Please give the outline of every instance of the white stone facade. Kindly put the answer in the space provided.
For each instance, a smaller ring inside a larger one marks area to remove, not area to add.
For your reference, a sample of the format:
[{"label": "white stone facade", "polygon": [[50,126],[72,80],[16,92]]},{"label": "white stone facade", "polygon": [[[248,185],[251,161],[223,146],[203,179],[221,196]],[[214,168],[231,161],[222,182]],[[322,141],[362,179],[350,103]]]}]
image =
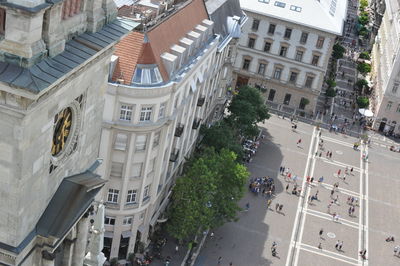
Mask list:
[{"label": "white stone facade", "polygon": [[[297,24],[285,17],[279,18],[270,16],[248,7],[243,9],[249,18],[243,28],[243,33],[240,38],[238,50],[234,67],[236,75],[236,85],[238,86],[246,84],[260,88],[269,104],[274,108],[292,112],[296,110],[304,111],[308,114],[312,114],[316,106],[317,97],[320,93],[328,63],[336,37],[334,33],[321,30],[307,25]],[[301,98],[309,99],[309,104],[305,106],[301,105]]]},{"label": "white stone facade", "polygon": [[375,99],[372,100],[373,106],[373,110],[376,115],[374,123],[374,128],[380,131],[391,134],[400,134],[400,44],[399,40],[400,36],[400,25],[398,12],[400,5],[398,1],[386,1],[386,10],[379,30],[375,40],[372,53],[372,60],[373,70],[372,77],[375,89]]},{"label": "white stone facade", "polygon": [[[224,62],[223,58],[228,51],[217,53],[218,37],[212,35],[212,30],[207,30],[199,37],[197,56],[189,55],[194,59],[182,66],[173,79],[161,85],[142,87],[110,83],[105,96],[105,106],[100,153],[100,157],[104,158],[104,163],[101,168],[102,175],[109,180],[104,189],[103,199],[106,203],[105,247],[111,244],[109,258],[126,259],[127,255],[134,252],[136,239],[147,244],[150,228],[154,229],[154,225],[166,206],[174,178],[182,169],[185,158],[189,156],[195,147],[201,124],[211,121],[214,115],[216,105],[225,101],[225,95],[226,87],[217,87],[218,75]],[[212,29],[212,22],[203,23],[202,27]],[[127,117],[124,110],[130,110]]]}]

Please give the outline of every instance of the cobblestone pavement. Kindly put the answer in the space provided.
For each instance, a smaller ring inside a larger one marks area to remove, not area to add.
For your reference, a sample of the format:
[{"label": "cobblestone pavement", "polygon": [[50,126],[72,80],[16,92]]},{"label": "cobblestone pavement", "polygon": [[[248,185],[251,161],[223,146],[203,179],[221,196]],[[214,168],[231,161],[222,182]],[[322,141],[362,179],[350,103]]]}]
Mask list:
[{"label": "cobblestone pavement", "polygon": [[[249,201],[251,207],[249,211],[240,213],[238,221],[226,224],[214,232],[215,236],[207,241],[195,265],[200,266],[218,265],[218,258],[222,257],[221,265],[249,266],[268,265],[322,265],[326,266],[349,265],[400,265],[400,258],[392,255],[394,246],[399,245],[400,235],[398,224],[400,217],[400,210],[397,206],[400,201],[400,178],[394,174],[400,171],[400,154],[392,152],[386,147],[373,144],[369,146],[361,145],[359,150],[352,149],[355,138],[322,130],[321,137],[317,128],[300,122],[296,133],[292,131],[290,121],[273,116],[263,124],[266,135],[254,159],[249,165],[252,177],[270,176],[275,180],[276,192],[272,199],[272,206],[268,209],[266,205],[267,198],[248,192],[241,202],[242,207]],[[299,176],[297,183],[302,189],[301,197],[291,194],[295,181],[286,179],[278,172],[281,165],[289,167],[292,174]],[[352,206],[347,203],[348,196],[358,199],[358,204],[354,204],[355,211],[353,215],[348,215],[348,209]],[[277,242],[277,256],[273,257],[270,250],[273,241]],[[367,248],[367,260],[362,260],[358,253],[363,248]],[[396,239],[395,243],[386,243],[385,238],[392,234]],[[276,212],[275,203],[284,204],[282,212]],[[343,242],[342,251],[335,248],[336,241]],[[309,195],[315,195],[318,190],[318,199],[309,202]],[[308,184],[306,176],[314,177],[314,183]],[[361,158],[364,151],[370,159],[366,162]],[[331,192],[335,183],[340,184],[331,197]],[[331,151],[333,155],[330,159],[326,157],[326,151]],[[319,185],[317,181],[320,176],[324,176],[323,182]],[[334,213],[340,216],[336,222],[332,218]],[[338,200],[328,209],[328,204],[337,198]],[[301,147],[297,147],[296,142],[301,138]],[[318,146],[323,139],[323,150]],[[349,173],[343,178],[347,166]],[[318,234],[323,229],[322,239]],[[289,191],[284,190],[289,183]],[[342,171],[338,177],[338,169]]]}]

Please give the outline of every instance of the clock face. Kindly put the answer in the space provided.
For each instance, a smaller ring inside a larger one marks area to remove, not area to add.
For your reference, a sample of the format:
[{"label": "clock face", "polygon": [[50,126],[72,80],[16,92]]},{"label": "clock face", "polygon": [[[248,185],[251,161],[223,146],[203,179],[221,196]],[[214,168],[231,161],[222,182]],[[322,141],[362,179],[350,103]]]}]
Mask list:
[{"label": "clock face", "polygon": [[60,154],[60,152],[64,149],[69,136],[70,136],[70,132],[72,123],[72,110],[69,106],[59,113],[55,115],[54,122],[54,130],[52,144],[52,151],[51,149],[52,156],[56,156]]}]

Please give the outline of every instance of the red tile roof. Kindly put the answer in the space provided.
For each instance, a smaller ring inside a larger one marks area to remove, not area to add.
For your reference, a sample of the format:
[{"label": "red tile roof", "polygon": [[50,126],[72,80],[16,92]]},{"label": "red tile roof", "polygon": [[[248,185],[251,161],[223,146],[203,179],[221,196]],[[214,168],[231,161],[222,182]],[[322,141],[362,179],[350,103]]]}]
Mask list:
[{"label": "red tile roof", "polygon": [[209,19],[207,13],[203,0],[193,0],[164,20],[146,32],[148,40],[145,40],[144,34],[139,32],[133,32],[127,36],[116,45],[115,55],[120,57],[113,74],[112,80],[123,79],[125,84],[131,84],[132,77],[137,64],[152,64],[156,63],[158,66],[164,81],[168,81],[170,77],[165,69],[160,56],[165,52],[169,52],[172,45],[177,44],[182,37],[185,37],[188,32],[192,30],[205,19]]}]

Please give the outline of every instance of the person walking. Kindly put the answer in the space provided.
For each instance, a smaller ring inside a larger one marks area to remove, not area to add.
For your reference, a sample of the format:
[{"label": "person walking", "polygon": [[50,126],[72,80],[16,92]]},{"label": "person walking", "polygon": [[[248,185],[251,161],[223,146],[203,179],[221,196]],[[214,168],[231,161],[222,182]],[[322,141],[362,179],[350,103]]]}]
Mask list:
[{"label": "person walking", "polygon": [[280,206],[280,204],[278,203],[276,203],[275,208],[276,211],[278,211],[278,209]]},{"label": "person walking", "polygon": [[288,192],[289,186],[289,182],[286,186],[285,190],[287,191],[285,192]]},{"label": "person walking", "polygon": [[300,148],[301,140],[302,142],[301,137],[297,142],[297,147]]},{"label": "person walking", "polygon": [[177,254],[179,250],[179,246],[177,245],[176,244],[175,250],[175,254]]},{"label": "person walking", "polygon": [[322,245],[323,244],[319,243],[318,248],[321,249],[322,249]]},{"label": "person walking", "polygon": [[272,201],[270,198],[267,202],[267,207],[269,210],[272,203]]},{"label": "person walking", "polygon": [[395,246],[394,249],[394,256],[398,256],[398,252],[400,251],[400,247],[399,246]]},{"label": "person walking", "polygon": [[335,249],[338,250],[338,249],[340,242],[338,239],[335,245]]},{"label": "person walking", "polygon": [[337,173],[337,174],[340,179],[341,170],[340,168]]},{"label": "person walking", "polygon": [[282,203],[279,207],[279,212],[282,212],[283,206],[283,205]]},{"label": "person walking", "polygon": [[350,174],[354,175],[353,174],[353,166],[350,170]]},{"label": "person walking", "polygon": [[330,152],[329,155],[329,159],[333,158],[332,157],[332,152]]},{"label": "person walking", "polygon": [[338,246],[338,250],[341,251],[342,250],[343,242],[344,241],[341,241]]},{"label": "person walking", "polygon": [[319,232],[319,236],[321,239],[324,231],[322,228],[321,228]]},{"label": "person walking", "polygon": [[222,261],[222,257],[220,256],[218,259],[218,265],[220,265]]},{"label": "person walking", "polygon": [[323,183],[324,179],[324,178],[325,177],[321,176],[318,181],[319,184]]}]

